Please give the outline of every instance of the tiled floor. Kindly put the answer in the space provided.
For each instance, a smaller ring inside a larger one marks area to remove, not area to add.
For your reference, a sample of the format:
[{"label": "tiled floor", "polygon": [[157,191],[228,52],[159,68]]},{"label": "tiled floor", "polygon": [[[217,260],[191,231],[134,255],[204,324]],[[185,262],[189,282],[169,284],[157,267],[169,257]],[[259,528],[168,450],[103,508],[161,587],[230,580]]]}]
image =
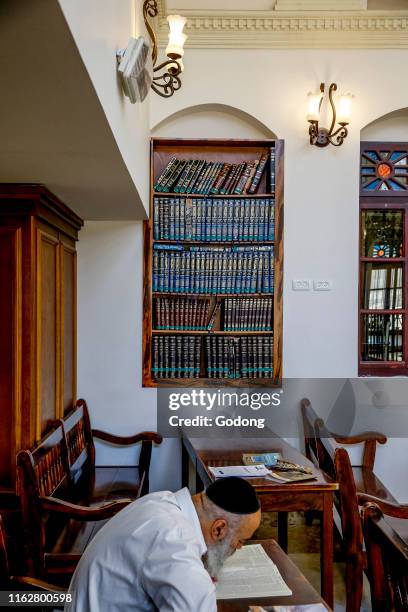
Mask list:
[{"label": "tiled floor", "polygon": [[[316,519],[312,526],[306,526],[303,515],[299,513],[289,513],[289,556],[316,589],[320,592],[320,527]],[[345,566],[342,560],[340,547],[335,544],[334,583],[334,612],[345,612],[346,608]],[[254,537],[261,539],[272,537],[277,539],[277,513],[264,513],[261,525]],[[360,612],[371,612],[369,585],[365,577],[363,600]]]}]

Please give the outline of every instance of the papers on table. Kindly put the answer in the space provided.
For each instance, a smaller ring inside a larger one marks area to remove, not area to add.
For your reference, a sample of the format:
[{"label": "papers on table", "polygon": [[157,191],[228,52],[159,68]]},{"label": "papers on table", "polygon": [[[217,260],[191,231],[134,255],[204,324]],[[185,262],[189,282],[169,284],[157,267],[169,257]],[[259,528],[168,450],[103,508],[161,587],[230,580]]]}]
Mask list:
[{"label": "papers on table", "polygon": [[208,468],[211,472],[215,478],[219,478],[231,476],[242,477],[263,477],[269,474],[269,470],[262,463],[261,465],[254,465],[250,466],[240,465],[236,466],[214,467],[210,467]]},{"label": "papers on table", "polygon": [[217,599],[233,599],[281,596],[290,596],[292,592],[282,578],[277,568],[260,544],[248,545],[236,551],[224,564],[219,576],[216,586],[216,593]]}]

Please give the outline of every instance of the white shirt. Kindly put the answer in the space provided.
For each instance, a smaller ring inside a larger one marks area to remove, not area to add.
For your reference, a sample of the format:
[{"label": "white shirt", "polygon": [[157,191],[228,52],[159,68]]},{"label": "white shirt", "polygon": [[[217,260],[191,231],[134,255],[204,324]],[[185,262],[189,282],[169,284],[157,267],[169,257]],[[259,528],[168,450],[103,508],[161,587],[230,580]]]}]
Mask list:
[{"label": "white shirt", "polygon": [[176,493],[160,492],[149,494],[132,503],[108,521],[86,548],[71,581],[69,591],[72,595],[72,603],[66,605],[65,612],[127,612],[159,610],[165,612],[215,612],[217,608],[214,585],[200,558],[207,550],[199,520],[188,489],[184,488]]}]

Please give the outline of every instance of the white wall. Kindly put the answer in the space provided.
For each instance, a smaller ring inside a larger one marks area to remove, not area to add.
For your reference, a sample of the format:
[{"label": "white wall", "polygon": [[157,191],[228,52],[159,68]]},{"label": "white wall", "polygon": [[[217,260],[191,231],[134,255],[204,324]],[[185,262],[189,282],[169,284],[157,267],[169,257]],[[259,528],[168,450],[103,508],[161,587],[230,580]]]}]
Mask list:
[{"label": "white wall", "polygon": [[[284,312],[283,377],[352,377],[357,375],[358,243],[359,161],[360,129],[380,116],[407,105],[408,85],[401,80],[397,70],[389,70],[408,57],[407,51],[303,50],[240,50],[187,49],[184,60],[183,86],[179,92],[164,105],[156,96],[151,97],[151,125],[159,127],[158,134],[186,136],[192,134],[192,120],[200,118],[199,114],[189,115],[189,108],[209,104],[226,105],[248,113],[285,141]],[[318,88],[320,81],[337,81],[340,91],[352,91],[355,96],[350,134],[343,146],[321,149],[309,146],[307,134],[307,92]],[[294,292],[291,287],[292,279],[331,279],[334,289],[330,292]],[[207,120],[195,122],[194,134],[206,137],[209,131]],[[215,118],[211,133],[226,132]],[[234,133],[229,137],[239,137],[241,132]],[[377,79],[381,71],[381,86]]]},{"label": "white wall", "polygon": [[[157,136],[250,137],[274,134],[285,140],[284,346],[283,367],[285,377],[317,378],[328,377],[353,377],[357,375],[357,321],[359,156],[360,130],[382,115],[407,106],[408,87],[400,77],[400,72],[389,67],[403,65],[407,51],[307,51],[209,50],[187,49],[182,89],[167,101],[151,93],[151,126]],[[138,224],[87,223],[79,239],[79,393],[88,398],[95,425],[119,432],[155,426],[156,391],[141,388],[141,277],[142,241],[141,228]],[[318,87],[320,80],[337,81],[341,90],[354,92],[355,98],[350,134],[343,147],[320,150],[308,144],[306,116],[307,92]],[[176,443],[168,442],[154,454],[154,487],[175,487],[178,483],[180,459]],[[293,278],[325,278],[333,281],[333,292],[294,293],[290,287]],[[318,388],[305,390],[303,385],[284,417],[291,423],[288,438],[297,436],[298,400],[303,395],[319,396]],[[405,443],[397,440],[380,451],[378,463],[381,477],[391,482],[392,474],[388,467],[390,454],[402,449]],[[109,464],[113,455],[105,449],[99,449],[98,460]],[[133,461],[135,455],[120,452],[120,462]],[[372,138],[371,125],[363,137]],[[228,107],[239,110],[226,114]],[[254,118],[247,122],[245,113]]]},{"label": "white wall", "polygon": [[[101,222],[85,222],[78,245],[78,397],[83,397],[88,401],[93,426],[120,435],[128,435],[145,430],[157,431],[156,414],[156,390],[141,388],[142,337],[142,223],[118,222]],[[156,447],[153,452],[151,471],[151,489],[177,489],[180,483],[180,448],[177,440],[165,440],[160,447]],[[101,465],[131,465],[137,463],[138,451],[134,448],[116,449],[104,444],[97,444],[97,463]]]},{"label": "white wall", "polygon": [[148,183],[149,151],[148,141],[149,137],[148,115],[149,107],[147,99],[143,104],[132,105],[123,95],[117,73],[116,51],[127,46],[130,37],[144,35],[144,25],[141,16],[142,3],[135,0],[69,0],[58,0],[103,108],[125,163],[146,209],[148,212],[149,181]]}]

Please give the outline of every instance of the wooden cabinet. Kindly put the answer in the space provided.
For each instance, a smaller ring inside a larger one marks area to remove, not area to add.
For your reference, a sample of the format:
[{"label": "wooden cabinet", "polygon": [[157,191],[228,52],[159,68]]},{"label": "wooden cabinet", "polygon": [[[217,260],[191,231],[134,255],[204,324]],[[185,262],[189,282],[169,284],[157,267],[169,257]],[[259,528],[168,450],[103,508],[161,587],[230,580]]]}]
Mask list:
[{"label": "wooden cabinet", "polygon": [[62,417],[76,402],[76,243],[83,221],[45,188],[39,185],[22,185],[0,184],[0,451],[0,506],[7,497],[15,495],[15,456],[18,449],[31,447],[44,434],[51,419]]}]

